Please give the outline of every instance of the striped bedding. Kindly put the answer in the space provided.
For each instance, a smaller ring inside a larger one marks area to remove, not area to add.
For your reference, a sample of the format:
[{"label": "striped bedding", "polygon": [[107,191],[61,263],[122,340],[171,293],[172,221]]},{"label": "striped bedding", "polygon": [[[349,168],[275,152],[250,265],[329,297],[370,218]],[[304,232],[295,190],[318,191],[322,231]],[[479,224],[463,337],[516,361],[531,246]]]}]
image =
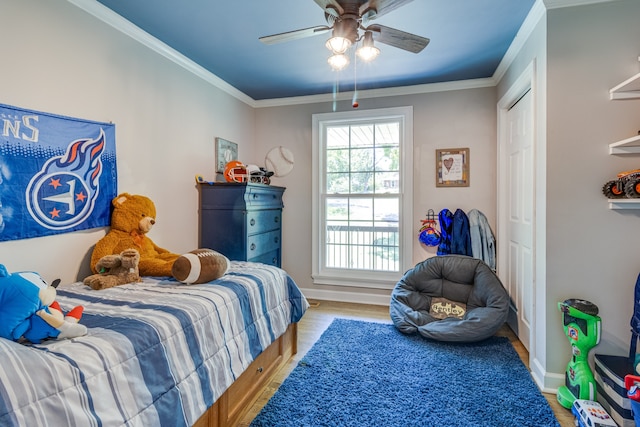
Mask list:
[{"label": "striped bedding", "polygon": [[79,304],[86,307],[81,322],[88,327],[88,335],[70,340],[50,340],[38,345],[22,344],[0,338],[0,426],[172,426],[190,426],[213,404],[258,355],[285,331],[290,323],[298,321],[308,307],[307,301],[289,275],[279,268],[257,263],[233,261],[229,274],[209,284],[187,286],[166,278],[144,278],[143,282],[97,291],[78,283],[59,287],[57,300],[65,311]]}]

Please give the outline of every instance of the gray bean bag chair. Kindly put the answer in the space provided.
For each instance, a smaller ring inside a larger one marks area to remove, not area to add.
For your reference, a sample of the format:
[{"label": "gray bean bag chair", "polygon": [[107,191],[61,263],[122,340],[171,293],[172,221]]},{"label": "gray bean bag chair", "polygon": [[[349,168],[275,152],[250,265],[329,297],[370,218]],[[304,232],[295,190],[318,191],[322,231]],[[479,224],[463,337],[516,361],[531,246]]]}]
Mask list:
[{"label": "gray bean bag chair", "polygon": [[447,255],[429,258],[405,273],[392,292],[390,306],[390,316],[397,329],[406,334],[420,333],[424,337],[441,341],[472,342],[480,341],[494,335],[506,321],[509,304],[509,297],[499,278],[482,260],[462,255]]}]

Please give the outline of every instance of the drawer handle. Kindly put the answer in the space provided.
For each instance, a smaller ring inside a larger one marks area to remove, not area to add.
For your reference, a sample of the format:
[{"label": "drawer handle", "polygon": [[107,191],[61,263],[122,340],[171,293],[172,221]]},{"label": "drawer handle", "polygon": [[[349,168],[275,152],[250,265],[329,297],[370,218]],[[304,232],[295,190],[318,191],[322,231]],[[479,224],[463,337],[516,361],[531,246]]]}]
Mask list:
[{"label": "drawer handle", "polygon": [[274,237],[274,242],[277,243],[279,242],[279,238],[277,237],[278,236]]},{"label": "drawer handle", "polygon": [[263,367],[259,367],[257,370],[258,373],[262,373],[263,371]]},{"label": "drawer handle", "polygon": [[277,257],[274,257],[272,261],[273,266],[274,265],[277,265]]},{"label": "drawer handle", "polygon": [[250,246],[250,250],[252,250],[252,251],[256,249],[256,247],[255,243],[252,243]]},{"label": "drawer handle", "polygon": [[254,226],[256,221],[255,220],[253,217],[250,221],[250,225],[253,226]]},{"label": "drawer handle", "polygon": [[274,221],[275,223],[279,223],[279,218],[277,215],[275,218],[274,216]]}]

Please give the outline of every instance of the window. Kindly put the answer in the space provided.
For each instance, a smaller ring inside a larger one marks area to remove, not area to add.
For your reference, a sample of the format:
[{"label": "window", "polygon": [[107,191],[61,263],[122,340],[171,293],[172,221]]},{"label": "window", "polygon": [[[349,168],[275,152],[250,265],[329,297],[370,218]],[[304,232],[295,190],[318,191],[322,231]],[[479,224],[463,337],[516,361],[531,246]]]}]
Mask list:
[{"label": "window", "polygon": [[380,288],[393,288],[401,273],[411,267],[412,193],[412,107],[339,113],[317,114],[313,116],[313,203],[313,283]]}]

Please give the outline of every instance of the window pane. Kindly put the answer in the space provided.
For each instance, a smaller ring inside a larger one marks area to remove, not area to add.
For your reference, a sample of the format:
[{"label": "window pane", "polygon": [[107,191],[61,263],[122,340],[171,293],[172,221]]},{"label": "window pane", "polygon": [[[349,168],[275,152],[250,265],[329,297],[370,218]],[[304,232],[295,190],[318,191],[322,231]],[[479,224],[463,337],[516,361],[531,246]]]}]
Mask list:
[{"label": "window pane", "polygon": [[344,198],[327,198],[326,205],[326,217],[328,221],[346,221],[348,218],[348,199]]},{"label": "window pane", "polygon": [[351,126],[351,147],[369,147],[373,146],[374,136],[373,129],[374,129],[373,125],[363,125],[359,126]]},{"label": "window pane", "polygon": [[362,173],[354,173],[350,174],[351,180],[351,185],[350,192],[358,194],[368,194],[374,192],[373,179],[373,174],[370,172],[366,172]]},{"label": "window pane", "polygon": [[349,147],[349,134],[350,126],[339,126],[337,127],[331,127],[327,128],[327,138],[326,145],[328,149],[337,148]]},{"label": "window pane", "polygon": [[398,122],[394,122],[390,123],[382,123],[376,125],[376,146],[387,145],[399,145],[400,135],[400,128]]},{"label": "window pane", "polygon": [[333,149],[327,151],[327,172],[348,172],[350,168],[349,162],[350,150],[348,149]]},{"label": "window pane", "polygon": [[351,171],[359,172],[360,171],[373,171],[374,169],[375,150],[371,148],[365,148],[363,149],[352,149],[350,161],[351,165]]},{"label": "window pane", "polygon": [[354,199],[350,199],[349,204],[349,218],[352,222],[355,221],[368,221],[366,225],[372,226],[373,214],[373,199],[367,199],[358,198]]},{"label": "window pane", "polygon": [[326,178],[327,184],[327,194],[342,194],[349,193],[350,177],[348,173],[329,173]]},{"label": "window pane", "polygon": [[397,227],[399,218],[399,198],[385,198],[383,199],[376,199],[375,204],[374,217],[378,226],[386,226]]},{"label": "window pane", "polygon": [[376,173],[375,178],[376,193],[380,194],[385,193],[399,193],[399,172],[384,172],[382,173]]},{"label": "window pane", "polygon": [[387,147],[377,148],[375,152],[375,170],[380,171],[399,171],[399,149],[396,145],[395,147],[391,147]]}]

